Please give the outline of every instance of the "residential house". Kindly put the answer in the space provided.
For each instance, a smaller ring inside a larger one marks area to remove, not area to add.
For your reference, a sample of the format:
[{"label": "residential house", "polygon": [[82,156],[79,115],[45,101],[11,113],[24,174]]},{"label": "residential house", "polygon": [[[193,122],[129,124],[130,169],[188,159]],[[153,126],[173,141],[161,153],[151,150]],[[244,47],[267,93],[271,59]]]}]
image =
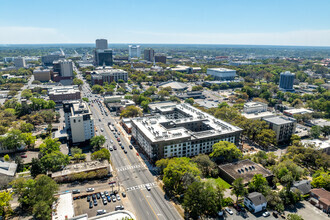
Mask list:
[{"label": "residential house", "polygon": [[252,213],[256,213],[265,210],[267,206],[267,201],[266,199],[261,193],[257,192],[253,192],[244,197],[244,204]]}]

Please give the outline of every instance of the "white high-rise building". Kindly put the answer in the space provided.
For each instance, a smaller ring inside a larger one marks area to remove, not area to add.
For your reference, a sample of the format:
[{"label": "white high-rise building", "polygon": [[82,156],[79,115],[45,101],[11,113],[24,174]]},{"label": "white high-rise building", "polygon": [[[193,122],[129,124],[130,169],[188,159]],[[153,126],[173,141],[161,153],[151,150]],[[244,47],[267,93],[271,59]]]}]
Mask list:
[{"label": "white high-rise building", "polygon": [[73,101],[69,102],[65,102],[63,105],[64,112],[65,116],[65,123],[67,132],[72,143],[78,143],[86,141],[91,139],[95,135],[94,128],[94,120],[92,116],[92,114],[86,102],[78,101]]},{"label": "white high-rise building", "polygon": [[61,77],[73,77],[73,62],[71,60],[67,60],[63,59],[62,60],[54,61],[54,68],[53,66],[54,71],[59,73]]},{"label": "white high-rise building", "polygon": [[26,66],[25,58],[23,57],[16,57],[14,60],[14,64],[16,68],[25,68]]},{"label": "white high-rise building", "polygon": [[101,50],[108,49],[108,41],[105,39],[96,39],[96,50],[100,49]]},{"label": "white high-rise building", "polygon": [[141,57],[141,50],[140,45],[129,45],[129,57],[132,58],[137,57],[137,58]]}]

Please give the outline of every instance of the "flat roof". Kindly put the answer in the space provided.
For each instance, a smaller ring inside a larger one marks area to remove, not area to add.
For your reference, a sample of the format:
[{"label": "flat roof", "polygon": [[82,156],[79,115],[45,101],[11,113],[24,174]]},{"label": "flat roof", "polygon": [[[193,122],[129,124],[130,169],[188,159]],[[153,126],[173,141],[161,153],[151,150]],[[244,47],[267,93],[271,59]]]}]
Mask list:
[{"label": "flat roof", "polygon": [[52,212],[52,220],[61,220],[73,217],[74,215],[74,208],[73,204],[72,193],[70,192],[66,192],[68,193],[61,194],[58,196],[58,200],[53,204],[53,210],[56,210]]},{"label": "flat roof", "polygon": [[16,171],[17,167],[17,164],[14,162],[6,162],[0,161],[0,174],[6,175],[9,176],[15,176]]},{"label": "flat roof", "polygon": [[292,109],[284,110],[284,113],[293,114],[301,114],[310,113],[314,113],[312,112],[314,111],[303,108],[299,108],[301,109]]},{"label": "flat roof", "polygon": [[151,103],[147,106],[152,110],[155,111],[156,109],[168,106],[174,106],[178,104],[175,102],[168,101],[164,101],[162,102],[157,102]]},{"label": "flat roof", "polygon": [[188,87],[188,85],[184,83],[173,81],[169,82],[162,83],[161,85],[158,86],[161,87],[170,87],[175,90],[176,89],[187,89]]},{"label": "flat roof", "polygon": [[129,212],[131,211],[123,210],[117,210],[119,211],[115,211],[101,215],[96,216],[92,217],[89,218],[87,214],[83,214],[72,218],[69,218],[69,220],[121,220],[127,218],[127,219],[131,219],[135,220],[136,218],[133,213]]},{"label": "flat roof", "polygon": [[253,107],[264,107],[266,105],[267,107],[267,104],[260,102],[248,102],[244,104],[244,107],[250,108]]},{"label": "flat roof", "polygon": [[225,172],[233,178],[236,179],[242,177],[243,179],[244,184],[248,183],[253,177],[256,174],[262,174],[264,178],[265,177],[271,176],[273,175],[271,172],[260,165],[250,160],[246,159],[247,160],[242,160],[237,162],[229,163],[222,165],[219,166],[220,169]]},{"label": "flat roof", "polygon": [[318,139],[314,139],[312,140],[302,140],[301,142],[304,144],[311,144],[316,146],[314,147],[321,149],[325,149],[330,147],[330,140],[323,141]]},{"label": "flat roof", "polygon": [[206,69],[209,70],[220,72],[230,72],[235,71],[236,73],[236,70],[225,68],[210,68]]},{"label": "flat roof", "polygon": [[264,120],[273,124],[277,124],[278,125],[290,123],[295,122],[295,119],[290,118],[281,116],[275,116],[277,117],[265,118]]},{"label": "flat roof", "polygon": [[269,111],[265,111],[267,112],[253,113],[242,113],[241,115],[247,118],[247,119],[251,119],[266,118],[275,116],[275,114]]}]

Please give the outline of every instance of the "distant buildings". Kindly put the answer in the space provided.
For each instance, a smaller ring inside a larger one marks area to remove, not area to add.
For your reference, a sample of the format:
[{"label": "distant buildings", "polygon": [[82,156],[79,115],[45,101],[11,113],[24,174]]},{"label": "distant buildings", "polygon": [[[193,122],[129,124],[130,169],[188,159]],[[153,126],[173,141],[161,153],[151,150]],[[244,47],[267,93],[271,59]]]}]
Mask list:
[{"label": "distant buildings", "polygon": [[291,137],[295,132],[296,126],[296,120],[292,118],[281,116],[275,116],[277,117],[266,118],[262,119],[269,125],[269,128],[273,130],[275,132],[276,136],[276,141],[279,143],[289,141]]},{"label": "distant buildings", "polygon": [[292,73],[289,71],[285,71],[287,72],[282,72],[280,75],[280,79],[279,88],[284,91],[287,92],[292,92],[294,91],[293,87],[295,76],[296,75]]},{"label": "distant buildings", "polygon": [[128,46],[129,48],[129,58],[140,58],[141,56],[141,50],[140,45],[130,45]]},{"label": "distant buildings", "polygon": [[65,124],[67,132],[69,136],[70,141],[73,143],[79,143],[84,142],[91,139],[95,135],[94,126],[94,120],[92,116],[92,114],[86,102],[78,101],[72,101],[70,102],[65,102],[63,105],[65,120]]},{"label": "distant buildings", "polygon": [[177,95],[177,97],[184,100],[189,98],[198,99],[203,99],[205,98],[204,94],[200,91],[194,91],[190,92],[186,92],[182,94]]},{"label": "distant buildings", "polygon": [[211,76],[216,80],[234,80],[234,79],[236,76],[236,70],[229,69],[225,68],[208,68],[206,74]]},{"label": "distant buildings", "polygon": [[33,71],[34,79],[35,80],[37,80],[41,82],[49,82],[47,81],[51,80],[51,70],[49,69],[36,69]]},{"label": "distant buildings", "polygon": [[168,105],[162,105],[162,102],[158,108],[156,102],[152,106],[154,107],[156,115],[145,117],[141,117],[132,119],[132,136],[135,140],[145,152],[147,156],[153,160],[157,160],[162,158],[179,157],[188,157],[197,155],[203,153],[208,153],[212,152],[212,145],[220,141],[228,141],[238,145],[240,136],[242,129],[220,120],[189,105],[183,104],[168,103]]},{"label": "distant buildings", "polygon": [[201,71],[201,67],[194,67],[184,66],[178,65],[177,67],[173,68],[171,68],[172,71],[181,72],[181,73],[185,73],[189,74],[196,73],[199,71]]},{"label": "distant buildings", "polygon": [[110,83],[114,81],[117,82],[121,79],[127,82],[128,78],[128,73],[125,71],[120,69],[106,68],[99,69],[101,68],[98,69],[90,72],[91,76],[91,80],[93,85],[98,84],[98,85],[102,85],[106,82],[110,84]]},{"label": "distant buildings", "polygon": [[15,57],[14,60],[14,64],[16,68],[25,68],[26,66],[25,58],[23,57]]},{"label": "distant buildings", "polygon": [[254,119],[252,120],[258,119],[260,119],[272,117],[276,116],[271,112],[266,110],[268,108],[267,104],[260,102],[247,102],[249,103],[245,103],[244,106],[242,116],[246,117],[248,119]]},{"label": "distant buildings", "polygon": [[151,48],[147,48],[149,49],[145,49],[144,52],[144,59],[150,62],[154,62],[154,60],[155,54],[153,49]]},{"label": "distant buildings", "polygon": [[228,63],[228,65],[233,66],[249,65],[258,65],[262,64],[261,62],[257,62],[245,61],[232,61]]},{"label": "distant buildings", "polygon": [[173,89],[171,90],[178,91],[183,91],[187,89],[188,87],[188,85],[184,83],[173,81],[167,81],[169,82],[166,82],[159,84],[160,89],[161,88],[170,87]]},{"label": "distant buildings", "polygon": [[102,50],[99,49],[95,50],[94,61],[96,66],[112,66],[113,64],[113,51],[110,49],[106,49]]},{"label": "distant buildings", "polygon": [[74,74],[73,73],[73,62],[70,60],[61,59],[53,62],[53,68],[54,74],[57,73],[58,73],[61,78],[73,78]]},{"label": "distant buildings", "polygon": [[239,178],[243,178],[243,183],[246,185],[250,182],[254,175],[259,174],[261,174],[267,179],[268,183],[272,185],[273,174],[271,172],[260,165],[250,160],[246,159],[247,160],[243,160],[218,166],[219,170],[219,176],[223,179],[230,184]]},{"label": "distant buildings", "polygon": [[321,150],[329,155],[330,155],[330,140],[324,140],[315,139],[311,140],[302,140],[301,143],[305,145],[312,145],[316,147],[314,148]]},{"label": "distant buildings", "polygon": [[105,39],[96,39],[96,50],[103,50],[108,49],[108,41]]},{"label": "distant buildings", "polygon": [[46,66],[50,66],[53,65],[53,62],[56,61],[60,59],[64,59],[65,57],[64,55],[54,54],[51,54],[43,56],[41,58],[42,63]]},{"label": "distant buildings", "polygon": [[81,98],[81,94],[79,89],[77,85],[72,85],[74,86],[61,86],[53,87],[53,88],[49,90],[48,95],[49,95],[49,99],[54,101],[56,103],[62,103],[63,101],[76,100],[80,100]]},{"label": "distant buildings", "polygon": [[299,115],[309,113],[313,113],[313,111],[311,110],[306,109],[302,108],[298,109],[292,108],[294,109],[288,109],[283,111],[284,115],[286,115],[292,117],[295,115]]},{"label": "distant buildings", "polygon": [[156,54],[155,57],[155,62],[157,63],[158,62],[166,64],[167,58],[165,55],[161,54]]}]

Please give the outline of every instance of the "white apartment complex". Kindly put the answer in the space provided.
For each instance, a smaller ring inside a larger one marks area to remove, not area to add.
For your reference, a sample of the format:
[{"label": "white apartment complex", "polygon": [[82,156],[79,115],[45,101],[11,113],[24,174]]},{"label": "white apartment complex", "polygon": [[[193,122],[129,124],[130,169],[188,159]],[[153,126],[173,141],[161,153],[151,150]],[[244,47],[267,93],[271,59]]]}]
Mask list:
[{"label": "white apartment complex", "polygon": [[67,132],[72,143],[78,143],[86,141],[90,139],[95,136],[94,125],[94,120],[92,116],[92,114],[86,102],[78,101],[73,101],[69,102],[65,102],[63,105],[64,112],[65,116],[65,123]]},{"label": "white apartment complex", "polygon": [[137,57],[137,58],[141,57],[141,50],[140,45],[129,45],[129,57],[132,58]]},{"label": "white apartment complex", "polygon": [[236,70],[229,69],[225,68],[208,68],[207,71],[207,75],[211,75],[214,79],[215,80],[234,80],[234,79],[236,76]]},{"label": "white apartment complex", "polygon": [[132,119],[132,136],[135,140],[152,160],[157,160],[162,158],[175,157],[189,157],[204,153],[208,153],[212,152],[212,145],[220,141],[228,141],[238,145],[240,136],[242,129],[218,119],[187,104],[171,104],[165,105],[161,102],[158,108],[157,104],[153,104],[156,113],[154,116],[146,117],[141,117]]}]

